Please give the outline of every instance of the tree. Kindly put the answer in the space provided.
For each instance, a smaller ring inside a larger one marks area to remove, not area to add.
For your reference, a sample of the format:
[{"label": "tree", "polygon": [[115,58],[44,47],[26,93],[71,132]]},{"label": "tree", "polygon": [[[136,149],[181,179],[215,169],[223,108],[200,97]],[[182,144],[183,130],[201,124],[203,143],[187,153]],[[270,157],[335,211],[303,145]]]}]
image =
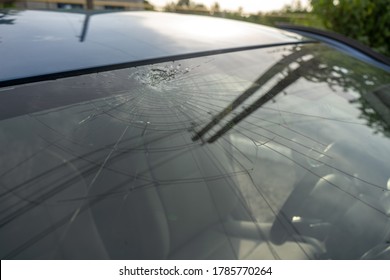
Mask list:
[{"label": "tree", "polygon": [[154,6],[153,5],[148,2],[150,1],[144,0],[143,1],[143,6],[145,10],[151,10],[151,11],[155,10]]},{"label": "tree", "polygon": [[91,10],[95,9],[94,8],[94,0],[86,0],[86,9]]},{"label": "tree", "polygon": [[164,11],[169,12],[185,13],[190,14],[194,14],[209,15],[209,11],[205,5],[196,3],[189,0],[178,0],[176,4],[172,2],[164,6]]},{"label": "tree", "polygon": [[185,6],[189,7],[190,5],[190,0],[180,0],[177,2],[177,6]]},{"label": "tree", "polygon": [[307,12],[306,9],[307,8],[303,6],[300,0],[294,0],[291,5],[288,4],[283,7],[282,10],[283,13],[303,13]]},{"label": "tree", "polygon": [[163,10],[166,12],[176,12],[176,6],[174,2],[169,2],[171,3],[167,3],[164,7]]},{"label": "tree", "polygon": [[0,0],[0,8],[14,8],[14,7],[16,0]]},{"label": "tree", "polygon": [[357,40],[390,57],[390,6],[388,0],[329,0],[311,0],[313,11],[316,14],[321,18],[325,27],[334,31],[340,33]]},{"label": "tree", "polygon": [[215,2],[210,8],[210,14],[212,15],[216,15],[220,14],[221,10],[220,11],[220,6],[218,2]]}]

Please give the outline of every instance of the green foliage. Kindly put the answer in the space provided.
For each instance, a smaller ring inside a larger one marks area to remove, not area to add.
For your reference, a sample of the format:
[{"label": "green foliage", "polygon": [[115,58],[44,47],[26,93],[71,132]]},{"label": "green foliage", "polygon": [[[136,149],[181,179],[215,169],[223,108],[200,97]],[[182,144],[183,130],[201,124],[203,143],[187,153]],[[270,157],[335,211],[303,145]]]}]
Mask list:
[{"label": "green foliage", "polygon": [[322,23],[316,15],[305,12],[288,12],[290,13],[284,12],[275,12],[271,13],[261,14],[263,13],[253,14],[249,15],[245,20],[250,22],[262,24],[264,25],[275,26],[279,23],[288,23],[298,25],[308,26],[320,28],[324,28],[323,27]]},{"label": "green foliage", "polygon": [[3,9],[15,8],[15,0],[0,0],[0,9],[2,9],[5,8]]},{"label": "green foliage", "polygon": [[185,6],[189,7],[190,5],[190,0],[178,0],[177,5],[178,6]]},{"label": "green foliage", "polygon": [[144,0],[143,3],[144,10],[153,11],[155,10],[155,7],[151,4],[148,2],[150,1]]},{"label": "green foliage", "polygon": [[334,31],[355,39],[367,45],[381,53],[390,56],[390,5],[389,0],[311,0],[311,4],[313,8],[313,13],[317,14],[322,20],[325,27]]},{"label": "green foliage", "polygon": [[164,11],[169,12],[183,13],[188,14],[192,14],[209,15],[210,13],[206,6],[202,4],[198,4],[193,2],[189,0],[178,0],[177,3],[171,2],[164,6]]},{"label": "green foliage", "polygon": [[283,13],[302,13],[307,12],[307,11],[306,7],[303,6],[300,0],[295,0],[289,5],[285,5],[282,10]]}]

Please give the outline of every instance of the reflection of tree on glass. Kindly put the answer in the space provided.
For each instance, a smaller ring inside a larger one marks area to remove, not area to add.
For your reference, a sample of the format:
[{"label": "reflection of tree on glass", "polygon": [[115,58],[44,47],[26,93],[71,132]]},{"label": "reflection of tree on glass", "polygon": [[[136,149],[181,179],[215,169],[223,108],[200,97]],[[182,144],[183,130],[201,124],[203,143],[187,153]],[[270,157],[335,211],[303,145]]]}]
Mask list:
[{"label": "reflection of tree on glass", "polygon": [[[242,120],[274,98],[299,79],[302,78],[312,82],[319,83],[326,82],[333,91],[337,87],[341,87],[345,93],[352,90],[361,96],[349,102],[360,104],[361,118],[366,120],[369,126],[373,127],[376,132],[386,133],[389,129],[390,120],[388,108],[388,103],[380,101],[376,96],[376,87],[383,84],[386,77],[383,75],[378,77],[378,72],[374,69],[361,68],[355,60],[348,60],[348,65],[341,61],[337,53],[326,53],[322,52],[319,56],[312,48],[308,49],[304,47],[294,47],[292,53],[286,56],[275,64],[265,72],[246,90],[222,111],[218,114],[192,138],[194,141],[199,139],[203,136],[216,125],[225,117],[239,106],[246,100],[261,89],[265,84],[283,72],[284,77],[278,81],[275,85],[242,112],[236,116],[225,125],[206,141],[212,143],[236,125]],[[377,102],[384,105],[375,105],[373,99]],[[366,108],[368,103],[371,109]],[[382,88],[380,92],[385,91]],[[381,98],[385,98],[383,94]]]},{"label": "reflection of tree on glass", "polygon": [[9,18],[12,16],[17,14],[17,11],[3,10],[5,11],[0,11],[0,24],[14,24],[15,18]]}]

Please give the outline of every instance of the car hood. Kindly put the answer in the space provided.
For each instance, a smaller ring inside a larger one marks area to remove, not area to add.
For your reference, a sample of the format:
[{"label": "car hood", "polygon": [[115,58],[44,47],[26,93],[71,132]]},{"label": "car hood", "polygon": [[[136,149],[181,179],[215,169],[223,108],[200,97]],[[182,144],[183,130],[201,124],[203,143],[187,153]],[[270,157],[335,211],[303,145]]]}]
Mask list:
[{"label": "car hood", "polygon": [[0,50],[1,56],[0,81],[5,81],[48,74],[137,61],[215,50],[252,46],[295,43],[306,39],[298,35],[275,29],[258,25],[211,17],[151,12],[132,12],[100,13],[96,14],[43,11],[10,11],[2,15],[0,23]]}]

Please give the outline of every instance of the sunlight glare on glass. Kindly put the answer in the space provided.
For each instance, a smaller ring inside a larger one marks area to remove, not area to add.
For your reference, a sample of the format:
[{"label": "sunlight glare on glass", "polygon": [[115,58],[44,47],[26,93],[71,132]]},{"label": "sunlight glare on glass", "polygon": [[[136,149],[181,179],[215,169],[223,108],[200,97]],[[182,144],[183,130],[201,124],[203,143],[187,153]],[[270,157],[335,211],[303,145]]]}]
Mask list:
[{"label": "sunlight glare on glass", "polygon": [[234,37],[238,36],[244,32],[239,24],[232,24],[221,20],[220,22],[216,21],[209,22],[208,20],[199,21],[196,17],[195,19],[186,21],[186,24],[181,27],[187,32],[190,32],[192,36],[197,36],[213,38],[219,38]]}]

